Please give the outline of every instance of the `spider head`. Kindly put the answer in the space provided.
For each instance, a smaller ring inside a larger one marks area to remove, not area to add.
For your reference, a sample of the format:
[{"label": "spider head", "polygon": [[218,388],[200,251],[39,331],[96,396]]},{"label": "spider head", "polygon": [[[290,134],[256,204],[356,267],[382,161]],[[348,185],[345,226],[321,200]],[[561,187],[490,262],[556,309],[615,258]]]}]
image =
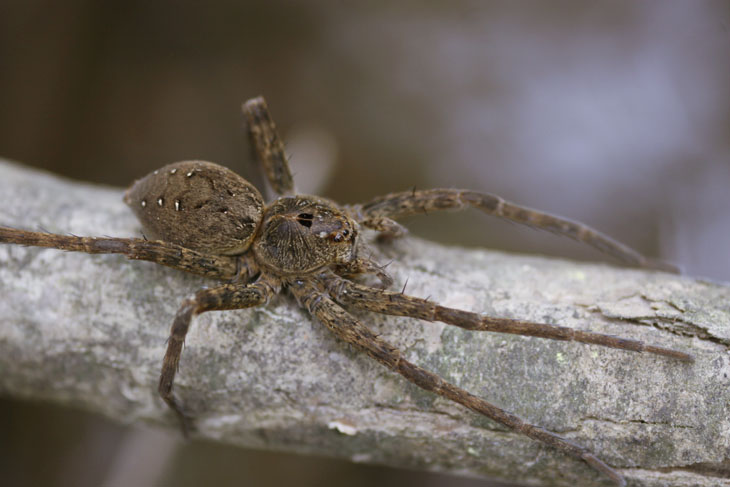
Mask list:
[{"label": "spider head", "polygon": [[358,224],[346,215],[333,203],[327,200],[312,196],[280,197],[266,208],[260,233],[256,239],[253,248],[256,258],[260,265],[282,274],[300,274],[315,271],[331,264],[344,264],[355,258],[359,229]]}]

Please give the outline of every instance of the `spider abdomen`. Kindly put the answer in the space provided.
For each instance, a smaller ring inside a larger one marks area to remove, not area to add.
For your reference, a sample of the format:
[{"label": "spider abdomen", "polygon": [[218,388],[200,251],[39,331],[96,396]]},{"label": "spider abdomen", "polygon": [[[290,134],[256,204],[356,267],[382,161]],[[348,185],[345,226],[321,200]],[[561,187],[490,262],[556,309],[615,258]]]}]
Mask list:
[{"label": "spider abdomen", "polygon": [[142,224],[147,238],[174,243],[193,250],[216,255],[235,255],[245,252],[250,246],[256,230],[262,219],[264,206],[262,196],[254,186],[242,177],[222,166],[204,161],[185,161],[167,165],[135,182],[125,193],[124,200],[132,209]]}]

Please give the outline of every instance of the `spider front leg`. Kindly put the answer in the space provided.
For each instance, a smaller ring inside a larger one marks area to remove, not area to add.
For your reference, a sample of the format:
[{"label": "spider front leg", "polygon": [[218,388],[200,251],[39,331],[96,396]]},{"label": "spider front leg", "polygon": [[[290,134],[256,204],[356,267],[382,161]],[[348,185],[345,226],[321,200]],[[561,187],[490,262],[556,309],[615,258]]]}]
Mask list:
[{"label": "spider front leg", "polygon": [[565,236],[580,242],[585,243],[630,265],[675,273],[679,271],[675,267],[660,261],[648,258],[627,246],[581,223],[508,202],[496,195],[466,190],[452,189],[432,189],[427,190],[393,193],[376,198],[367,203],[350,206],[349,210],[359,222],[368,227],[378,229],[372,224],[386,218],[399,218],[410,215],[425,214],[435,211],[471,208],[478,209],[488,214],[504,218],[511,221]]},{"label": "spider front leg", "polygon": [[241,261],[245,256],[240,257],[207,255],[175,244],[158,240],[151,241],[135,238],[83,237],[28,231],[4,227],[0,227],[0,243],[7,243],[97,254],[121,254],[132,260],[145,260],[206,277],[217,279],[231,279],[236,277],[241,267],[247,269],[251,266]]},{"label": "spider front leg", "polygon": [[693,357],[686,353],[662,347],[646,344],[641,341],[585,331],[557,325],[486,316],[462,310],[441,306],[423,299],[403,294],[361,285],[331,274],[327,280],[327,286],[337,301],[362,309],[390,315],[411,317],[433,322],[438,321],[470,330],[496,332],[538,337],[556,340],[572,341],[637,352],[647,352],[689,362],[693,361]]},{"label": "spider front leg", "polygon": [[279,195],[290,195],[295,193],[293,178],[289,166],[283,143],[277,132],[276,127],[271,117],[266,102],[262,96],[248,100],[243,104],[242,109],[247,121],[249,136],[252,144],[255,157],[263,167],[268,180],[273,190]]},{"label": "spider front leg", "polygon": [[626,485],[623,476],[603,462],[589,450],[549,431],[524,421],[520,418],[446,381],[440,377],[406,360],[396,348],[376,335],[317,288],[309,281],[298,280],[291,283],[290,288],[299,301],[314,316],[341,339],[363,351],[373,358],[423,389],[445,397],[491,419],[517,432],[556,448],[584,461],[596,470],[608,476],[619,486]]},{"label": "spider front leg", "polygon": [[168,405],[176,414],[181,424],[183,433],[186,437],[192,428],[192,418],[186,414],[173,393],[174,378],[178,368],[184,341],[193,317],[206,311],[240,309],[253,307],[266,303],[268,299],[280,289],[280,282],[273,277],[263,276],[257,281],[249,285],[228,284],[213,288],[200,290],[183,302],[176,315],[172,325],[163,362],[158,388],[159,394]]}]

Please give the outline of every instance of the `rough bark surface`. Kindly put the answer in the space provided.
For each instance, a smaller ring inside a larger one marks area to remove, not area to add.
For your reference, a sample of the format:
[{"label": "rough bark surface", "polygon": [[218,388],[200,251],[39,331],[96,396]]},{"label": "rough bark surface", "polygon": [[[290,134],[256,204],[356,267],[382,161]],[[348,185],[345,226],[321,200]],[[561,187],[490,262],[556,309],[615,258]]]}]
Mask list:
[{"label": "rough bark surface", "polygon": [[[407,281],[407,292],[452,306],[491,315],[554,323],[634,338],[694,353],[696,363],[686,364],[659,357],[571,343],[460,330],[442,324],[364,314],[359,316],[413,360],[459,385],[535,423],[589,446],[603,459],[621,471],[632,486],[730,486],[730,287],[687,277],[498,252],[444,247],[409,237],[380,252],[400,288]],[[189,332],[176,385],[177,393],[196,416],[200,437],[249,447],[291,451],[548,486],[609,485],[608,481],[581,462],[503,428],[444,399],[422,391],[361,354],[338,342],[285,295],[258,309],[201,314]],[[169,326],[181,299],[210,282],[150,263],[128,261],[120,256],[79,254],[0,244],[0,393],[14,397],[39,399],[80,407],[126,423],[146,423],[178,428],[174,418],[157,396],[156,387]],[[52,175],[0,162],[0,225],[88,236],[140,236],[140,227],[122,201],[122,190],[64,181]]]}]

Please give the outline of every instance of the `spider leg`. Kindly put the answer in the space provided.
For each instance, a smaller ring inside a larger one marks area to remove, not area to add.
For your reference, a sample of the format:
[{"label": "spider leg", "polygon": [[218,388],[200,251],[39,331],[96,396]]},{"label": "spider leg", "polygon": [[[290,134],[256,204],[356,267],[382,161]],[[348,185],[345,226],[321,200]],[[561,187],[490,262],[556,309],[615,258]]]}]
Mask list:
[{"label": "spider leg", "polygon": [[360,274],[373,274],[380,280],[381,288],[384,289],[389,288],[393,283],[393,279],[384,269],[384,267],[380,266],[372,260],[358,257],[345,264],[340,264],[336,265],[336,270],[338,274],[350,277]]},{"label": "spider leg", "polygon": [[666,348],[646,344],[640,341],[586,331],[555,325],[503,318],[495,318],[457,309],[445,307],[420,298],[361,285],[332,274],[327,280],[327,286],[337,301],[358,308],[389,315],[413,317],[427,321],[438,321],[470,330],[497,332],[600,345],[607,347],[639,352],[647,352],[689,362],[693,361],[693,357],[689,354]]},{"label": "spider leg", "polygon": [[425,390],[436,393],[504,425],[517,432],[556,448],[575,457],[583,460],[595,469],[611,478],[617,485],[625,485],[624,478],[598,458],[589,450],[569,440],[535,425],[529,424],[518,417],[446,381],[440,377],[406,360],[396,348],[376,335],[308,281],[295,281],[290,288],[299,301],[314,316],[342,340],[360,349],[376,360],[398,373],[411,382]]},{"label": "spider leg", "polygon": [[186,437],[192,428],[192,419],[185,414],[179,402],[173,394],[173,384],[175,375],[178,369],[180,358],[186,335],[193,317],[206,311],[240,309],[258,306],[265,303],[280,287],[279,281],[266,276],[253,283],[247,285],[227,284],[213,288],[200,290],[184,301],[178,310],[172,325],[163,362],[158,388],[159,394],[167,404],[176,414],[181,424],[183,433]]},{"label": "spider leg", "polygon": [[203,254],[172,243],[161,241],[151,241],[134,238],[110,238],[83,237],[28,231],[4,227],[0,227],[0,243],[7,243],[97,254],[124,254],[128,259],[149,261],[191,273],[217,279],[231,279],[235,277],[241,265],[236,256],[216,256]]},{"label": "spider leg", "polygon": [[660,261],[648,258],[625,245],[581,223],[508,202],[496,195],[466,190],[452,189],[432,189],[388,194],[374,199],[364,204],[351,206],[350,210],[363,225],[368,226],[373,222],[385,217],[397,219],[406,216],[444,210],[459,210],[471,207],[478,209],[488,214],[504,218],[508,220],[568,237],[577,241],[585,243],[630,265],[670,272],[679,272],[675,267]]},{"label": "spider leg", "polygon": [[381,243],[388,243],[398,238],[401,238],[408,234],[408,230],[403,226],[392,219],[387,217],[378,217],[364,220],[360,223],[369,228],[378,231],[377,240]]},{"label": "spider leg", "polygon": [[277,132],[276,127],[271,117],[266,102],[262,96],[248,100],[243,104],[242,109],[247,121],[249,135],[254,152],[255,157],[263,167],[270,185],[278,195],[289,195],[294,194],[294,184],[283,143]]}]

